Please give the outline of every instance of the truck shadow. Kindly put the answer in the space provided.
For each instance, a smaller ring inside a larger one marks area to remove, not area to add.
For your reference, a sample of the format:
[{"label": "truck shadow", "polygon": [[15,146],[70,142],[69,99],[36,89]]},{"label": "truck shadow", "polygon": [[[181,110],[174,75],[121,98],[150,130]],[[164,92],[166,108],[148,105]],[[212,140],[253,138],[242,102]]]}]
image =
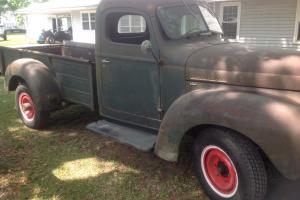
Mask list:
[{"label": "truck shadow", "polygon": [[[22,188],[22,192],[27,191],[27,196],[17,199],[30,199],[36,197],[44,199],[50,199],[57,196],[61,199],[70,199],[70,194],[77,194],[72,196],[72,199],[96,199],[114,199],[143,199],[198,199],[203,200],[208,199],[202,191],[192,171],[191,160],[189,156],[177,164],[168,163],[158,158],[152,153],[143,153],[96,134],[91,133],[85,130],[85,125],[98,119],[97,115],[88,111],[80,106],[73,106],[62,111],[54,113],[51,117],[51,125],[49,129],[44,131],[47,135],[41,135],[36,133],[34,138],[21,138],[12,137],[7,139],[21,146],[18,150],[24,152],[34,150],[34,154],[27,154],[32,157],[25,159],[27,164],[17,162],[12,165],[7,167],[7,169],[18,174],[20,170],[24,171],[24,175],[30,184],[24,185],[24,183],[16,184],[13,187]],[[300,193],[299,191],[300,181],[296,182],[290,181],[280,178],[274,182],[268,195],[268,200],[298,200]],[[107,164],[110,168],[91,175],[86,176],[72,177],[72,174],[63,175],[56,172],[74,162],[93,159],[96,162]],[[36,144],[47,144],[47,150],[42,150],[35,147]],[[0,193],[1,191],[9,190],[9,188],[0,188]],[[45,158],[45,153],[50,156],[52,158]],[[0,173],[5,174],[1,169],[0,164]],[[17,120],[17,117],[11,120]],[[2,199],[6,199],[4,195]],[[29,140],[36,140],[33,142]]]},{"label": "truck shadow", "polygon": [[[207,199],[198,186],[197,182],[189,168],[179,165],[168,163],[158,158],[152,153],[144,153],[118,143],[96,134],[91,133],[85,130],[86,123],[93,122],[98,116],[79,106],[73,106],[62,111],[55,113],[51,116],[50,128],[43,131],[32,131],[25,128],[25,132],[28,132],[29,136],[17,136],[11,133],[18,130],[11,124],[5,128],[5,136],[0,134],[0,144],[4,143],[3,148],[8,147],[7,143],[14,145],[14,152],[7,153],[0,151],[0,173],[0,177],[6,177],[9,173],[20,177],[24,180],[19,182],[9,178],[7,185],[2,188],[0,184],[0,199],[31,199],[37,197],[43,199],[52,199],[57,196],[60,199],[170,199],[199,199],[203,200]],[[19,120],[15,114],[11,121]],[[75,167],[78,162],[82,163],[77,168]],[[89,168],[94,164],[97,168]],[[98,163],[101,169],[97,169]]]},{"label": "truck shadow", "polygon": [[[143,173],[143,176],[152,176],[154,177],[158,174],[162,175],[159,180],[163,182],[172,178],[172,176],[191,177],[192,180],[190,184],[199,185],[192,171],[192,158],[188,156],[189,152],[185,152],[186,157],[176,164],[166,162],[158,158],[152,153],[144,153],[123,145],[119,144],[116,142],[85,130],[85,125],[96,120],[99,120],[97,114],[91,113],[79,106],[77,109],[70,109],[67,111],[60,111],[64,113],[62,116],[59,112],[52,117],[55,122],[60,121],[58,126],[56,122],[56,129],[65,128],[66,124],[72,126],[77,123],[83,133],[87,133],[91,137],[100,139],[105,141],[105,144],[97,154],[97,158],[101,160],[117,162]],[[300,181],[291,181],[286,179],[279,175],[272,181],[266,200],[298,200],[300,195]],[[90,179],[87,181],[97,182],[101,180],[113,179],[117,175],[121,181],[112,184],[113,188],[124,187],[132,177],[136,177],[138,174],[131,172],[121,173],[117,169],[98,177]],[[70,181],[59,183],[67,187],[71,187],[80,183],[83,183],[87,180],[82,180],[80,181]],[[57,165],[64,163],[61,160]],[[202,196],[202,199],[206,199],[207,197]],[[149,169],[151,169],[150,175],[149,173]],[[81,117],[78,119],[78,114]],[[140,158],[137,161],[136,158]],[[183,196],[182,199],[186,199]],[[185,193],[188,197],[187,193]]]}]

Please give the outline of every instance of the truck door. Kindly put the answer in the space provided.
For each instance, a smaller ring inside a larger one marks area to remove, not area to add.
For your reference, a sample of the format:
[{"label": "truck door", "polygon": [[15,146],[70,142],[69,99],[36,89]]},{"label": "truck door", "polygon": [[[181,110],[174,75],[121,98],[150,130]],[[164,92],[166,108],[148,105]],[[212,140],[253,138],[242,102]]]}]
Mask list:
[{"label": "truck door", "polygon": [[150,40],[155,47],[155,43],[148,18],[139,12],[131,11],[122,11],[118,10],[117,12],[110,12],[102,16],[104,21],[101,25],[101,30],[100,43],[100,53],[97,58],[98,67],[98,71],[101,75],[100,92],[101,96],[100,105],[100,111],[102,115],[119,120],[129,122],[148,127],[155,128],[159,128],[160,115],[159,111],[160,105],[160,88],[159,67],[151,53],[147,54],[143,54],[141,50],[141,43],[146,40]]}]

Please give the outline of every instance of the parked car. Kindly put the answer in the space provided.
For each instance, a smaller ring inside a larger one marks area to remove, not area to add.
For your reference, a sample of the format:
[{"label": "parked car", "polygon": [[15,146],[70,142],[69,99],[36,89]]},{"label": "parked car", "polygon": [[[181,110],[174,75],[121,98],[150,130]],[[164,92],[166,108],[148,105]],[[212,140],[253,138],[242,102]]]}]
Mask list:
[{"label": "parked car", "polygon": [[67,31],[58,31],[54,33],[53,32],[52,30],[48,30],[48,31],[43,30],[37,42],[40,44],[55,44],[53,43],[58,42],[62,43],[64,41],[68,41],[72,40],[72,28],[71,28]]},{"label": "parked car", "polygon": [[37,43],[42,44],[53,44],[55,43],[54,34],[51,30],[45,31],[46,30],[42,30],[41,36],[40,34],[38,41],[37,42]]},{"label": "parked car", "polygon": [[7,36],[5,31],[5,27],[2,25],[0,25],[0,37],[4,39],[5,40],[7,40]]},{"label": "parked car", "polygon": [[[271,47],[267,48],[254,47],[223,41],[220,37],[222,30],[216,18],[204,3],[188,0],[102,0],[98,9],[96,20],[96,41],[95,49],[80,44],[73,46],[61,45],[15,49],[0,47],[2,67],[5,72],[5,86],[8,91],[16,91],[16,106],[20,117],[26,126],[37,130],[46,126],[49,113],[62,108],[66,101],[83,105],[98,113],[103,119],[87,126],[89,130],[114,138],[124,144],[130,145],[144,151],[154,150],[155,154],[166,161],[177,162],[185,140],[191,137],[196,176],[211,199],[250,200],[264,200],[268,187],[267,164],[273,166],[285,177],[292,180],[300,179],[300,53]],[[134,27],[119,26],[121,20],[133,19]]]},{"label": "parked car", "polygon": [[26,33],[26,30],[25,29],[15,28],[6,28],[5,26],[1,25],[0,26],[0,37],[1,37],[5,40],[7,40],[7,35],[13,33]]},{"label": "parked car", "polygon": [[15,27],[13,28],[8,28],[5,30],[7,34],[14,33],[26,33],[26,29],[24,29]]}]

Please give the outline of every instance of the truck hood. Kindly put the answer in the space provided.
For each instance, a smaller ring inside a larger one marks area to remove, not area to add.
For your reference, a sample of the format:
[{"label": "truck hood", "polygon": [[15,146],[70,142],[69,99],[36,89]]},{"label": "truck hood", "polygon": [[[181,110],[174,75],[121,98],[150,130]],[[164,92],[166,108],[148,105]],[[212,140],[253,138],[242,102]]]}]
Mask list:
[{"label": "truck hood", "polygon": [[232,43],[211,46],[199,49],[190,54],[186,64],[187,74],[187,79],[190,81],[198,81],[211,82],[241,86],[255,87],[277,89],[300,91],[300,53],[294,51],[272,48],[264,48],[254,47]]}]

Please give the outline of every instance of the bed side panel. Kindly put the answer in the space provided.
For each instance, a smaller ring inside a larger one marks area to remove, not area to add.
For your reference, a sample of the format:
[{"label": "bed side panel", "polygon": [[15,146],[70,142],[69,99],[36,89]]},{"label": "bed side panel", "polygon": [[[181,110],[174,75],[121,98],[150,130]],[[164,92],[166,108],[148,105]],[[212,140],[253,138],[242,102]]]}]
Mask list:
[{"label": "bed side panel", "polygon": [[96,108],[95,94],[93,80],[95,80],[95,74],[94,72],[95,68],[94,64],[87,61],[81,61],[69,59],[52,58],[52,65],[56,75],[56,78],[61,88],[63,98],[68,101],[84,105],[88,107],[93,110],[97,109]]}]

